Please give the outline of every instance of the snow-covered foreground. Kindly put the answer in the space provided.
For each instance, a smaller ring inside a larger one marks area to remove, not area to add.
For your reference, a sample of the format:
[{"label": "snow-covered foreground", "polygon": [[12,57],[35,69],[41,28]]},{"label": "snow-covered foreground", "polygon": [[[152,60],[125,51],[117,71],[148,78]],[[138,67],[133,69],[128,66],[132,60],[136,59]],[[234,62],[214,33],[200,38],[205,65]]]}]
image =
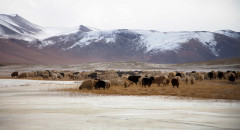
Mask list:
[{"label": "snow-covered foreground", "polygon": [[174,97],[152,96],[111,96],[85,95],[70,96],[69,94],[58,92],[49,91],[49,89],[68,87],[77,87],[81,82],[69,81],[44,81],[30,80],[8,79],[0,79],[0,129],[81,129],[240,129],[240,101],[208,100],[199,100],[181,99]]}]

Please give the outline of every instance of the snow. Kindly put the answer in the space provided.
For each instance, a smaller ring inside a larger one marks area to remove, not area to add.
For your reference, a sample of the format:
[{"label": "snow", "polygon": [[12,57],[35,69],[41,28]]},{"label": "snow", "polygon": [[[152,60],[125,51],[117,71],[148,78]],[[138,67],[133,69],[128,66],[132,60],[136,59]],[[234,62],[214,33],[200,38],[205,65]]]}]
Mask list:
[{"label": "snow", "polygon": [[202,44],[210,49],[215,56],[220,56],[215,48],[217,44],[217,43],[214,38],[214,34],[211,32],[162,32],[154,31],[134,30],[105,30],[101,31],[97,30],[95,31],[94,31],[83,33],[80,34],[82,38],[66,50],[71,49],[76,46],[83,47],[88,45],[93,42],[97,42],[103,40],[105,40],[106,43],[110,43],[115,42],[116,38],[116,34],[124,31],[124,33],[132,33],[136,35],[140,34],[141,43],[147,48],[146,53],[154,51],[159,51],[174,50],[176,51],[181,48],[181,44],[185,43],[192,39],[194,39],[198,41]]},{"label": "snow", "polygon": [[[4,34],[2,28],[0,31],[1,36],[6,38],[11,37],[24,40],[31,41],[36,39],[43,40],[55,36],[59,36],[71,34],[75,34],[79,36],[80,40],[76,41],[76,43],[71,46],[67,48],[63,48],[63,50],[68,50],[73,48],[77,46],[82,47],[86,46],[93,42],[97,42],[102,41],[106,43],[115,43],[117,34],[122,32],[135,34],[138,37],[140,33],[140,44],[141,48],[146,48],[145,53],[152,53],[160,51],[178,51],[182,46],[182,44],[187,42],[192,39],[199,41],[201,44],[210,49],[215,56],[219,56],[218,51],[216,48],[217,43],[214,38],[214,34],[217,33],[222,34],[226,36],[238,39],[240,38],[240,33],[229,30],[222,30],[215,32],[186,32],[188,31],[182,32],[162,32],[147,30],[129,30],[125,29],[119,30],[101,30],[91,27],[86,27],[93,31],[87,32],[79,32],[79,26],[71,27],[40,27],[31,23],[24,19],[19,16],[21,22],[29,26],[37,29],[41,29],[42,31],[36,34],[36,33],[29,31],[33,34],[30,34],[20,27],[11,19],[17,16],[16,14],[8,15],[0,14],[0,24],[7,27],[12,30],[22,35],[23,36],[8,36]],[[47,41],[43,41],[43,47],[57,43],[49,40]],[[24,32],[20,32],[16,27],[20,28]],[[61,40],[68,40],[68,38],[63,39]],[[135,47],[138,48],[140,47]]]},{"label": "snow", "polygon": [[14,28],[16,27],[12,26],[14,25],[0,19],[0,24],[4,26],[5,26],[13,31],[17,32],[18,33],[22,33],[20,32],[16,29]]},{"label": "snow", "polygon": [[181,46],[182,43],[185,43],[192,39],[198,40],[201,43],[212,51],[215,56],[218,56],[218,52],[215,49],[215,47],[217,43],[214,38],[214,34],[210,32],[167,32],[149,31],[135,30],[136,33],[141,34],[141,41],[145,44],[147,48],[146,52],[149,52],[155,50],[165,51],[168,50],[178,50]]},{"label": "snow", "polygon": [[10,19],[8,15],[1,15],[0,13],[0,20],[4,21],[15,26],[19,27],[15,22]]},{"label": "snow", "polygon": [[136,33],[141,34],[141,41],[145,44],[147,48],[146,52],[149,52],[153,50],[159,50],[163,51],[168,50],[175,50],[181,47],[179,43],[183,43],[188,41],[189,39],[185,37],[187,33],[177,33],[179,32],[173,33],[168,33],[160,32],[154,31],[156,32],[149,31],[135,30]]},{"label": "snow", "polygon": [[232,31],[233,30],[221,30],[214,32],[217,33],[233,38],[238,39],[240,38],[240,33]]},{"label": "snow", "polygon": [[54,41],[46,40],[47,41],[42,41],[42,45],[41,43],[42,47],[44,47],[50,45],[52,45],[56,43]]},{"label": "snow", "polygon": [[[24,35],[22,36],[26,36],[26,38],[19,37],[18,39],[28,40],[29,41],[34,40],[34,38],[41,40],[54,36],[66,35],[68,34],[75,33],[77,32],[79,28],[78,26],[74,27],[42,27],[35,25],[20,17],[18,19],[19,23],[20,21],[21,23],[36,29],[41,30],[43,30],[38,33],[32,32],[29,30],[32,34],[27,33],[24,28],[21,27],[16,23],[12,20],[11,19],[10,17],[15,17],[18,15],[2,15],[4,14],[0,15],[0,24],[1,24],[18,33]],[[23,32],[23,33],[17,30],[14,26],[19,27]],[[33,38],[28,38],[31,37]]]},{"label": "snow", "polygon": [[16,15],[18,14],[9,14],[9,16],[14,17],[18,16]]},{"label": "snow", "polygon": [[[0,15],[0,24],[4,26],[17,33],[19,34],[13,35],[6,35],[1,28],[0,34],[4,37],[7,38],[23,39],[21,40],[30,41],[35,40],[35,38],[31,36],[32,35],[27,32],[26,31],[24,28],[20,27],[8,17],[12,17],[11,16],[5,15]],[[34,33],[30,31],[32,34],[33,35]],[[22,31],[19,31],[20,30]]]},{"label": "snow", "polygon": [[[171,50],[176,51],[181,48],[182,44],[187,42],[192,39],[194,39],[198,41],[205,46],[210,49],[215,56],[219,56],[218,51],[214,48],[216,48],[217,43],[214,38],[214,33],[210,32],[160,32],[156,31],[134,30],[100,30],[92,28],[89,28],[93,30],[94,31],[86,32],[77,32],[79,31],[79,27],[60,28],[53,28],[47,27],[49,28],[42,28],[43,31],[36,35],[30,35],[33,37],[41,40],[54,36],[58,36],[70,34],[78,34],[81,39],[71,46],[63,50],[68,50],[73,48],[77,46],[82,47],[86,46],[93,42],[98,42],[102,40],[103,40],[107,43],[112,43],[116,41],[116,34],[121,32],[128,33],[132,33],[137,35],[140,34],[141,44],[139,45],[143,45],[146,49],[145,53],[151,52],[166,51]],[[19,32],[10,25],[3,21],[0,21],[0,24],[2,24],[17,32]],[[236,35],[234,35],[228,31],[220,31],[220,32],[232,37]],[[55,42],[49,41],[45,41],[43,46],[51,45],[55,44]]]},{"label": "snow", "polygon": [[115,36],[116,30],[106,30],[102,31],[98,30],[93,30],[95,31],[86,32],[79,34],[79,35],[83,38],[81,39],[74,44],[68,48],[66,49],[68,50],[74,48],[76,46],[83,47],[88,45],[92,42],[98,42],[102,40],[105,40],[106,43],[110,43],[115,42],[116,34]]},{"label": "snow", "polygon": [[217,43],[214,38],[214,34],[210,32],[199,32],[195,33],[196,36],[194,37],[200,41],[198,42],[200,42],[205,46],[209,48],[215,56],[219,56],[218,51],[217,53],[216,47]]},{"label": "snow", "polygon": [[165,129],[239,129],[240,125],[240,101],[210,100],[202,100],[180,99],[176,97],[154,96],[107,96],[82,94],[69,96],[70,94],[52,91],[54,88],[78,87],[79,82],[71,81],[44,81],[32,80],[10,79],[0,79],[0,122],[1,124],[0,129],[160,129],[158,128]]},{"label": "snow", "polygon": [[13,31],[14,31],[19,34],[13,35],[7,35],[4,33],[4,29],[3,31],[1,27],[0,30],[0,35],[2,35],[2,37],[6,38],[10,38],[21,39],[26,41],[30,41],[34,40],[34,38],[29,36],[29,35],[26,34],[26,32],[23,33],[18,30],[12,25],[4,21],[3,22],[0,18],[0,24],[12,30]]}]

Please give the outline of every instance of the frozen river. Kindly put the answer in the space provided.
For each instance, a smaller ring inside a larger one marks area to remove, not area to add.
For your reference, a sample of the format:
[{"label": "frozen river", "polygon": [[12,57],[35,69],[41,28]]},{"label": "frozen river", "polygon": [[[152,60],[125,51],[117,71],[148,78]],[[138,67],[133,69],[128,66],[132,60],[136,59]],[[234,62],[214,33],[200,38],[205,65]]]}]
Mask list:
[{"label": "frozen river", "polygon": [[9,129],[20,129],[24,130],[29,129],[218,129],[240,129],[240,101],[210,100],[199,100],[181,99],[174,97],[152,96],[108,96],[86,95],[77,95],[71,96],[65,93],[49,91],[50,89],[66,87],[77,87],[81,82],[67,81],[42,81],[30,80],[8,79],[0,79],[0,129],[6,130]]}]

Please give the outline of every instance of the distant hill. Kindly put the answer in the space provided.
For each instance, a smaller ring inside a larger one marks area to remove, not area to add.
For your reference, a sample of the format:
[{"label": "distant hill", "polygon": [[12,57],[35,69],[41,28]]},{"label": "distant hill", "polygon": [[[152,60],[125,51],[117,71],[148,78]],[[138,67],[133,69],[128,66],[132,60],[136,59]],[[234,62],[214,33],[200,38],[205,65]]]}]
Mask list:
[{"label": "distant hill", "polygon": [[17,15],[12,15],[0,14],[0,62],[23,63],[57,64],[72,64],[92,62],[130,61],[153,63],[180,63],[204,61],[218,59],[233,58],[240,57],[240,33],[230,30],[222,30],[214,32],[202,31],[161,32],[152,30],[134,30],[126,29],[102,30],[81,25],[79,27],[63,28],[48,28],[39,26],[32,23]]}]

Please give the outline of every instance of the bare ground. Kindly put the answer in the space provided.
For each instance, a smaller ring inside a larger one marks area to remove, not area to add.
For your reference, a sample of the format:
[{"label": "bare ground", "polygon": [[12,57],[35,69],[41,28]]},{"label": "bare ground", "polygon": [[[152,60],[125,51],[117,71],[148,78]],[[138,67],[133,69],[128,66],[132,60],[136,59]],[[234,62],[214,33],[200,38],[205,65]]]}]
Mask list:
[{"label": "bare ground", "polygon": [[240,69],[240,58],[232,58],[230,59],[225,59],[209,61],[201,62],[190,63],[180,64],[158,64],[146,63],[131,61],[108,62],[90,63],[79,64],[67,65],[35,64],[23,64],[15,63],[17,64],[11,63],[0,63],[0,77],[10,77],[11,73],[15,71],[22,72],[37,71],[44,70],[48,70],[69,71],[82,71],[103,70],[137,70],[150,71],[154,71],[154,70],[166,72],[173,71],[181,71],[190,72],[194,70],[195,71],[207,72],[212,70],[219,71],[217,70],[224,71],[230,70],[239,71]]},{"label": "bare ground", "polygon": [[[157,64],[143,63],[131,61],[127,62],[111,62],[95,63],[91,63],[72,65],[51,65],[29,64],[6,64],[4,63],[0,64],[0,78],[10,78],[11,73],[14,71],[25,72],[43,70],[71,71],[80,71],[103,70],[141,70],[150,71],[159,70],[164,72],[175,71],[181,71],[190,72],[194,70],[196,71],[207,72],[213,70],[218,71],[216,70],[224,71],[231,70],[240,71],[240,58],[234,58],[232,59],[216,60],[212,61],[192,63],[180,64]],[[197,81],[194,85],[186,84],[183,82],[181,83],[179,88],[173,88],[169,85],[165,87],[161,86],[154,85],[149,88],[144,88],[137,86],[132,86],[128,88],[124,88],[123,86],[113,86],[108,90],[95,90],[89,91],[85,90],[79,91],[77,87],[72,87],[60,89],[56,91],[70,92],[71,94],[86,93],[98,94],[107,95],[159,95],[176,96],[193,98],[214,99],[221,99],[240,100],[240,79],[235,84],[231,84],[226,80],[206,80],[202,82]],[[31,78],[34,80],[41,80],[41,78]],[[67,78],[63,80],[68,80]]]}]

